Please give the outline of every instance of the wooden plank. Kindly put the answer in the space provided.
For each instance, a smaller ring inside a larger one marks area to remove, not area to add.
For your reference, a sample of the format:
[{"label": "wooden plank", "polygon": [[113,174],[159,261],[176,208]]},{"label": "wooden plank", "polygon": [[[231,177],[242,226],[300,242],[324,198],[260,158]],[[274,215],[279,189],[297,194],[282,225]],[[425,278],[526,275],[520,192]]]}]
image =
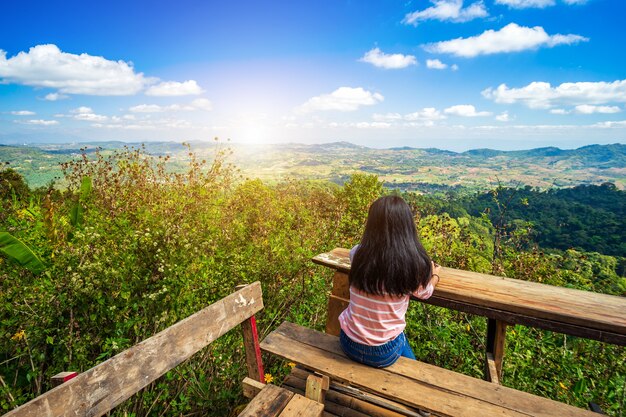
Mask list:
[{"label": "wooden plank", "polygon": [[245,377],[242,383],[242,389],[244,397],[251,399],[255,397],[265,386],[266,384],[260,382],[249,377]]},{"label": "wooden plank", "polygon": [[196,313],[89,370],[6,414],[5,417],[18,417],[101,416],[176,366],[249,317],[263,308],[260,282],[255,282]]},{"label": "wooden plank", "polygon": [[282,411],[292,398],[294,394],[289,391],[274,385],[268,384],[259,392],[239,415],[239,417],[278,417]]},{"label": "wooden plank", "polygon": [[324,404],[312,400],[295,393],[293,397],[279,416],[282,417],[296,417],[300,416],[305,417],[321,417],[324,409]]},{"label": "wooden plank", "polygon": [[330,376],[332,380],[344,381],[365,390],[415,408],[425,409],[444,416],[498,415],[507,416],[593,416],[590,412],[551,400],[490,383],[417,361],[401,358],[393,366],[381,370],[368,367],[349,360],[343,355],[337,337],[318,332],[285,322],[261,343],[262,349]]},{"label": "wooden plank", "polygon": [[[461,302],[473,305],[492,308],[522,315],[604,331],[620,335],[626,335],[626,298],[530,282],[449,268],[443,268],[440,274],[441,280],[434,294],[443,299]],[[313,262],[333,268],[343,272],[349,272],[350,266],[347,249],[336,249],[328,253],[321,254],[313,258]]]}]

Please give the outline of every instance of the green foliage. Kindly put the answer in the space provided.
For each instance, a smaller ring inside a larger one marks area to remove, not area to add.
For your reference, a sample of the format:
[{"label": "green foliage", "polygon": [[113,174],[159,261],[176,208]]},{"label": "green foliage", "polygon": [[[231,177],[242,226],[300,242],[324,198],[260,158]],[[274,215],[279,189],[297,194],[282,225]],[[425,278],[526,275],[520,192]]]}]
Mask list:
[{"label": "green foliage", "polygon": [[76,204],[71,208],[70,215],[70,224],[75,227],[81,227],[83,223],[83,219],[84,205],[92,190],[92,184],[91,179],[88,175],[82,178],[80,190]]},{"label": "green foliage", "polygon": [[565,189],[551,189],[547,191],[540,191],[528,186],[524,188],[508,188],[500,187],[496,190],[498,199],[494,199],[493,192],[477,194],[461,201],[468,213],[477,216],[484,212],[488,213],[491,220],[496,223],[501,212],[497,202],[508,202],[507,207],[506,220],[519,219],[531,223],[539,245],[544,248],[554,248],[562,250],[573,248],[616,256],[624,256],[626,252],[626,192],[617,189],[613,184],[606,183],[601,185],[583,185]]},{"label": "green foliage", "polygon": [[[310,257],[338,246],[349,247],[360,239],[369,204],[385,192],[377,176],[356,174],[342,188],[333,184],[289,180],[270,185],[260,180],[244,180],[227,161],[229,152],[218,147],[212,157],[202,160],[187,148],[185,159],[172,162],[168,156],[150,157],[141,149],[87,153],[64,166],[66,190],[16,193],[12,191],[2,194],[3,214],[0,225],[46,263],[48,269],[40,275],[0,258],[0,373],[7,386],[0,385],[0,409],[7,411],[49,389],[49,377],[63,370],[84,371],[232,292],[236,284],[262,281],[265,308],[257,317],[261,338],[285,319],[321,330],[324,326],[331,273],[310,263]],[[590,399],[600,404],[614,416],[624,411],[624,348],[513,326],[507,333],[504,384],[581,406]],[[245,373],[242,336],[236,328],[119,406],[113,415],[225,415],[244,402],[239,384]],[[500,241],[502,274],[517,278],[615,294],[624,293],[623,280],[614,272],[621,265],[615,257],[573,250],[546,254],[536,247],[525,223],[518,223]],[[408,196],[424,243],[435,260],[447,266],[483,272],[492,271],[495,228],[487,216],[472,217],[457,206],[454,217],[442,211],[457,198],[451,194],[442,198]],[[485,328],[485,319],[414,302],[408,313],[408,334],[419,359],[481,378]],[[289,370],[281,360],[266,357],[265,368],[277,378]]]},{"label": "green foliage", "polygon": [[337,193],[338,201],[342,204],[341,211],[342,215],[339,225],[339,230],[344,239],[351,244],[356,244],[363,231],[369,207],[374,201],[382,195],[383,191],[383,187],[377,176],[357,173],[352,176]]}]

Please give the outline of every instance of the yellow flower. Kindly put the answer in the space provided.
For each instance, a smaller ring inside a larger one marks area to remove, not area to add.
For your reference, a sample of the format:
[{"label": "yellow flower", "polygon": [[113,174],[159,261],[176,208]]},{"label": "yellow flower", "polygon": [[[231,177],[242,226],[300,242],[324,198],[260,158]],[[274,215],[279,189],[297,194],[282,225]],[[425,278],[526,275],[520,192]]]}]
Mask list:
[{"label": "yellow flower", "polygon": [[567,387],[561,382],[559,382],[560,387],[565,390],[567,390]]},{"label": "yellow flower", "polygon": [[290,362],[286,364],[291,368],[294,368],[296,365],[296,363],[292,362]]},{"label": "yellow flower", "polygon": [[272,383],[274,379],[272,375],[268,373],[267,372],[264,376],[265,383],[267,384]]},{"label": "yellow flower", "polygon": [[11,340],[18,341],[25,339],[26,335],[25,332],[26,331],[22,329],[17,332],[11,337]]},{"label": "yellow flower", "polygon": [[469,333],[470,330],[470,326],[471,325],[467,324],[466,329]]}]

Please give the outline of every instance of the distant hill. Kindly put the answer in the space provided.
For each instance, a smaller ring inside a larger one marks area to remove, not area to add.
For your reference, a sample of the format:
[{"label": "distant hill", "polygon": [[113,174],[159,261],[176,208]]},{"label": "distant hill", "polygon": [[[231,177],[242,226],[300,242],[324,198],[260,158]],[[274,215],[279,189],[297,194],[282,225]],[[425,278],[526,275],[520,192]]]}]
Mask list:
[{"label": "distant hill", "polygon": [[[343,141],[313,145],[293,143],[264,145],[203,142],[192,142],[190,146],[202,158],[211,158],[217,146],[232,148],[232,162],[239,166],[247,177],[258,177],[265,180],[273,181],[289,178],[304,178],[342,183],[354,172],[377,174],[390,188],[430,192],[462,187],[477,190],[493,188],[497,183],[507,186],[529,185],[545,189],[555,187],[570,187],[582,184],[614,183],[618,189],[626,189],[626,144],[590,145],[576,149],[564,150],[554,147],[512,151],[481,149],[458,152],[429,148],[400,147],[385,149],[374,149]],[[92,143],[54,144],[31,146],[0,146],[0,163],[6,162],[23,174],[32,186],[40,186],[61,175],[59,164],[79,155],[82,147],[89,153],[99,148],[106,153],[125,146],[139,148],[143,144],[105,141]],[[186,147],[176,142],[146,142],[143,146],[144,151],[153,155],[170,155],[173,166],[182,166],[188,157]]]}]

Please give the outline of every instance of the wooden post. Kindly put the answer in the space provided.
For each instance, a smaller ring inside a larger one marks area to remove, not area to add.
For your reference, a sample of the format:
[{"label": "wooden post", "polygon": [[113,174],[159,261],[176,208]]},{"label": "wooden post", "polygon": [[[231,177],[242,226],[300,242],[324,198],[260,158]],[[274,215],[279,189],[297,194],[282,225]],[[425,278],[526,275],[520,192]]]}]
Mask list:
[{"label": "wooden post", "polygon": [[53,386],[54,387],[58,386],[64,383],[77,376],[79,374],[76,372],[61,372],[51,377],[51,382]]},{"label": "wooden post", "polygon": [[327,392],[329,388],[329,377],[324,375],[318,375],[312,374],[307,377],[306,381],[305,396],[310,399],[311,399],[320,403],[324,403],[325,397]]},{"label": "wooden post", "polygon": [[[507,323],[500,320],[488,319],[487,326],[486,354],[485,359],[485,366],[486,370],[485,374],[486,380],[499,383],[501,381],[502,369],[502,365],[506,336],[506,331]],[[492,374],[492,369],[495,365],[495,374]],[[490,367],[490,361],[492,361],[492,367]]]},{"label": "wooden post", "polygon": [[341,313],[348,305],[350,297],[348,275],[344,272],[336,271],[333,277],[333,286],[331,294],[329,298],[328,307],[328,311],[326,327],[326,333],[339,336],[340,328],[338,318]]},{"label": "wooden post", "polygon": [[[264,371],[261,354],[258,334],[255,317],[254,315],[241,323],[244,345],[248,375],[252,379],[264,383]],[[239,290],[247,285],[239,285],[235,288]]]}]

